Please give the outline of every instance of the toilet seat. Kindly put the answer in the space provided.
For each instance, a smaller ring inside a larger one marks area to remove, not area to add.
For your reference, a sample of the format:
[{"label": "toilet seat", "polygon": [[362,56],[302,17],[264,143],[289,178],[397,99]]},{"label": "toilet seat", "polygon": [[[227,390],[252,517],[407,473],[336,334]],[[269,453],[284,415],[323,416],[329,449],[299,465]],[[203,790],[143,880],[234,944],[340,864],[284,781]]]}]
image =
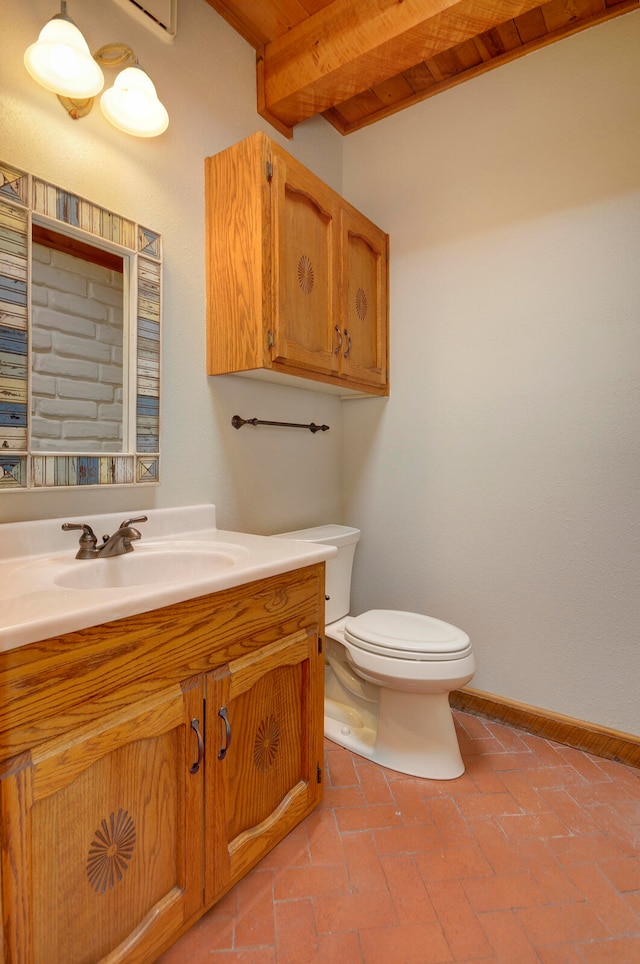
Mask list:
[{"label": "toilet seat", "polygon": [[345,619],[344,632],[345,641],[357,648],[391,658],[426,661],[451,660],[460,659],[471,653],[471,643],[468,635],[456,627],[441,620],[421,614],[394,610],[372,610],[355,617]]}]

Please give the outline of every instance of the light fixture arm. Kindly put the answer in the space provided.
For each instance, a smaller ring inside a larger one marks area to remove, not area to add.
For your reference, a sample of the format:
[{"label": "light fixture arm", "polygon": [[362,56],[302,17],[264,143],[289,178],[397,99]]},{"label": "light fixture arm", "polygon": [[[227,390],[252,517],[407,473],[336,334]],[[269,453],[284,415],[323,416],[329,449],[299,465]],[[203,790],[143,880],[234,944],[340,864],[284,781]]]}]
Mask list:
[{"label": "light fixture arm", "polygon": [[[114,68],[124,64],[129,66],[139,65],[137,56],[131,47],[124,43],[109,43],[102,46],[92,55],[94,60],[102,67]],[[69,98],[61,95],[57,95],[59,101],[72,119],[76,120],[88,115],[92,109],[95,97],[80,99]],[[66,0],[62,0],[62,8],[61,17],[66,17]]]},{"label": "light fixture arm", "polygon": [[74,22],[67,12],[67,0],[60,0],[60,13],[54,15],[53,19],[61,19],[66,20],[74,24]]},{"label": "light fixture arm", "polygon": [[124,43],[109,43],[100,47],[93,55],[94,58],[100,66],[115,67],[125,64],[128,66],[138,64],[138,59],[135,53],[131,47]]}]

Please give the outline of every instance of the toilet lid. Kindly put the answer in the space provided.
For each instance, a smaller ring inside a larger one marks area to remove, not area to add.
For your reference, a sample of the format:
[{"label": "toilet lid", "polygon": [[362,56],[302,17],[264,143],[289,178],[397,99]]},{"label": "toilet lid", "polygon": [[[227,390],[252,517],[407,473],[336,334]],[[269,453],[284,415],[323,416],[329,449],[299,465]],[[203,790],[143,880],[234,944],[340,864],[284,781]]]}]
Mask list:
[{"label": "toilet lid", "polygon": [[397,658],[425,660],[441,660],[462,658],[472,651],[469,636],[456,627],[438,619],[420,614],[393,610],[373,610],[356,617],[348,617],[345,622],[344,639],[353,645],[372,652]]}]

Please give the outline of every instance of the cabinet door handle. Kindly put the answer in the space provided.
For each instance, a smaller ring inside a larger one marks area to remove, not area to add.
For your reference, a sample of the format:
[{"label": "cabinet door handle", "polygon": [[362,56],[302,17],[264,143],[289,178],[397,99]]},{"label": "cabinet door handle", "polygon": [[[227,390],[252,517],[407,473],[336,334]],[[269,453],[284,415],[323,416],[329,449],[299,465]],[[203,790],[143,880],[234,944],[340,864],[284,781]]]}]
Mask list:
[{"label": "cabinet door handle", "polygon": [[339,342],[337,346],[334,350],[334,352],[337,356],[341,352],[342,344],[343,340],[342,333],[337,323],[334,327],[334,330],[338,333]]},{"label": "cabinet door handle", "polygon": [[205,747],[204,746],[204,741],[200,731],[200,723],[199,719],[195,718],[191,720],[191,727],[196,735],[198,743],[198,755],[197,759],[190,768],[190,774],[197,774],[199,771],[204,758]]},{"label": "cabinet door handle", "polygon": [[343,356],[346,360],[348,358],[351,350],[352,342],[351,337],[347,329],[344,329],[344,335],[346,336],[348,344]]},{"label": "cabinet door handle", "polygon": [[218,713],[218,715],[223,721],[225,725],[225,745],[220,750],[218,754],[218,759],[224,759],[231,743],[232,735],[231,726],[228,719],[226,707],[221,707]]}]

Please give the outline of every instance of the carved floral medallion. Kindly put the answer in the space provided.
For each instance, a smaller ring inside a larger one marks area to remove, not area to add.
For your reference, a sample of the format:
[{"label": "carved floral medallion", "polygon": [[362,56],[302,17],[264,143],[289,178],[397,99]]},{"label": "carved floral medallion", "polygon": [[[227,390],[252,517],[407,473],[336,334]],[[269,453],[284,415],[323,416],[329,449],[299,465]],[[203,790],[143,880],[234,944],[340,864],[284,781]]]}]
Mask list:
[{"label": "carved floral medallion", "polygon": [[87,856],[86,871],[90,884],[97,893],[102,894],[111,889],[121,880],[132,858],[136,840],[136,832],[134,822],[128,812],[119,809],[117,813],[112,812],[108,819],[103,819],[100,826],[96,831]]},{"label": "carved floral medallion", "polygon": [[297,270],[298,278],[298,282],[303,292],[308,295],[310,294],[314,284],[314,269],[311,261],[306,255],[302,255],[299,260]]},{"label": "carved floral medallion", "polygon": [[278,753],[280,742],[280,733],[277,720],[274,716],[270,716],[260,722],[256,734],[253,753],[256,769],[263,772],[269,769],[274,763]]}]

